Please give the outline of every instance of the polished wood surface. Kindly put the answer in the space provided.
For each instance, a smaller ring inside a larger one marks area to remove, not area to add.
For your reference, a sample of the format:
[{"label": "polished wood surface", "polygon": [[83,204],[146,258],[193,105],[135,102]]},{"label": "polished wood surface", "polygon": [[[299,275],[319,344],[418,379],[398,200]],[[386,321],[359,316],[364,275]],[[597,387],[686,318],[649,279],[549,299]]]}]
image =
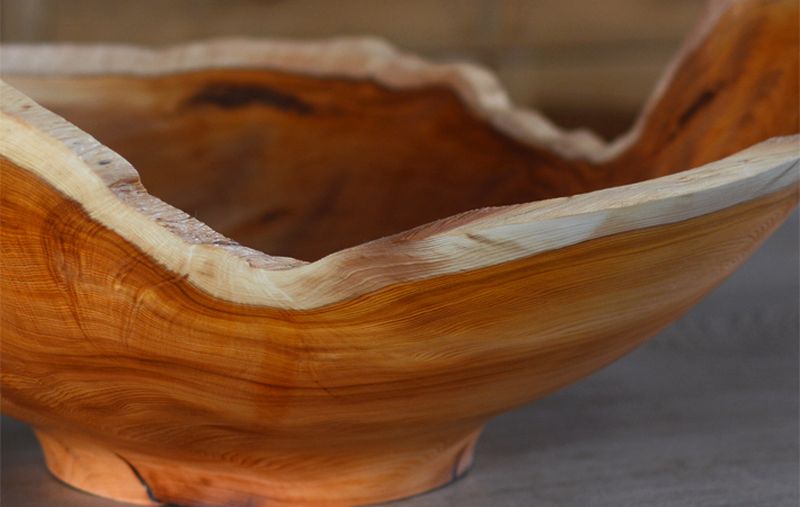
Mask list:
[{"label": "polished wood surface", "polygon": [[47,466],[53,475],[62,481],[82,490],[90,491],[99,496],[110,497],[123,502],[144,505],[159,505],[150,495],[137,475],[137,471],[120,456],[102,446],[77,436],[70,436],[64,439],[46,431],[38,431],[36,435],[45,457]]},{"label": "polished wood surface", "polygon": [[[668,323],[728,274],[792,209],[798,198],[794,188],[693,220],[594,240],[498,267],[395,286],[366,297],[306,313],[229,304],[210,297],[156,265],[114,233],[94,224],[73,204],[21,170],[4,161],[3,209],[3,223],[10,223],[24,213],[28,226],[4,235],[3,411],[32,423],[69,446],[72,432],[132,464],[158,500],[180,503],[199,498],[223,504],[228,501],[279,502],[366,503],[424,490],[455,478],[475,433],[488,417],[552,391],[610,362]],[[60,459],[46,446],[49,461]]]},{"label": "polished wood surface", "polygon": [[[403,65],[386,65],[370,79],[343,79],[346,70],[359,75],[370,72],[348,62],[363,57],[366,70],[383,50],[355,51],[349,59],[322,52],[317,61],[297,48],[286,48],[271,56],[268,48],[219,47],[144,57],[113,49],[42,53],[34,48],[6,56],[5,79],[42,104],[70,120],[133,163],[150,193],[181,209],[242,244],[268,253],[311,261],[338,250],[471,209],[528,202],[628,184],[710,163],[773,136],[800,132],[798,89],[798,3],[791,1],[715,2],[663,79],[634,129],[609,147],[583,138],[541,136],[549,128],[517,111],[495,111],[496,91],[481,78],[474,84],[487,99],[464,104],[475,92],[458,86],[472,75],[458,76],[458,69],[418,69],[398,56]],[[240,52],[239,60],[219,57]],[[172,61],[181,72],[169,72]]]},{"label": "polished wood surface", "polygon": [[[290,57],[282,70],[226,69],[224,46],[207,46],[200,55],[223,68],[187,69],[186,53],[119,51],[144,66],[141,74],[127,76],[116,59],[107,74],[93,69],[89,50],[74,76],[48,74],[7,76],[15,85],[94,134],[100,142],[5,84],[0,122],[0,245],[2,257],[2,411],[35,425],[52,473],[76,487],[122,500],[200,505],[347,505],[379,502],[418,493],[456,479],[468,469],[479,432],[489,418],[575,381],[621,356],[676,318],[738,266],[797,205],[800,158],[797,133],[797,76],[782,57],[798,43],[784,16],[797,10],[795,2],[746,2],[714,4],[635,130],[613,146],[601,146],[589,136],[559,133],[530,113],[491,105],[497,101],[486,78],[362,46],[243,46],[239,57],[261,51]],[[265,238],[265,253],[242,247],[192,217],[227,221],[226,206],[234,229]],[[310,67],[332,60],[343,69],[339,79],[291,68],[302,56]],[[134,167],[162,193],[173,195],[187,214],[147,194]],[[242,229],[241,224],[276,205],[288,209]],[[726,85],[708,98],[701,83],[728,75]],[[758,48],[730,58],[731,40]],[[11,67],[25,54],[48,58],[46,52],[17,48]],[[698,87],[680,88],[681,76],[694,71]],[[763,72],[771,73],[772,85],[751,91]],[[305,260],[269,255],[303,252]]]}]

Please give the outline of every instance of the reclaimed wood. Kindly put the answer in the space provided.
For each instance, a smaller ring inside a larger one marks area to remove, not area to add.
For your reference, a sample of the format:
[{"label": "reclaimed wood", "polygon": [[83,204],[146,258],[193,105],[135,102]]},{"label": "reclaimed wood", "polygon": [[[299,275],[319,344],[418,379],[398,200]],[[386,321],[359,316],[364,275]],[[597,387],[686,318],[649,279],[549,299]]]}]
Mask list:
[{"label": "reclaimed wood", "polygon": [[[366,504],[406,496],[455,480],[469,468],[477,435],[488,418],[566,385],[618,358],[677,317],[738,266],[796,206],[800,137],[776,137],[797,131],[797,59],[782,58],[797,49],[795,2],[714,3],[631,133],[610,146],[586,133],[563,133],[532,112],[512,109],[489,76],[471,67],[432,65],[375,43],[214,43],[155,52],[124,48],[3,48],[4,77],[48,108],[4,83],[0,121],[2,296],[2,411],[35,425],[52,473],[78,488],[129,501],[213,505]],[[137,170],[153,192],[190,213],[184,213],[145,191]],[[85,127],[96,139],[51,111]],[[222,233],[272,254],[242,246]]]}]

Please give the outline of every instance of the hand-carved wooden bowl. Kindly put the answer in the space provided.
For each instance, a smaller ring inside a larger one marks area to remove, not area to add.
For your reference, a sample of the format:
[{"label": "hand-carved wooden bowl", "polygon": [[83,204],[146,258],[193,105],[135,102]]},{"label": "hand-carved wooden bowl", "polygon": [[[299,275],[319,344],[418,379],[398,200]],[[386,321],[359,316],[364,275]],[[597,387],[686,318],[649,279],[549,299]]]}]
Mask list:
[{"label": "hand-carved wooden bowl", "polygon": [[533,112],[514,110],[492,77],[471,66],[430,64],[369,40],[320,43],[215,42],[158,51],[113,47],[5,47],[1,56],[6,82],[2,89],[2,409],[35,427],[51,472],[75,487],[128,502],[239,506],[362,504],[403,497],[447,483],[467,471],[479,431],[489,418],[575,381],[626,353],[674,319],[734,270],[792,210],[798,200],[798,137],[763,140],[798,132],[797,5],[796,1],[715,3],[668,72],[630,134],[608,146],[586,133],[562,133]]}]

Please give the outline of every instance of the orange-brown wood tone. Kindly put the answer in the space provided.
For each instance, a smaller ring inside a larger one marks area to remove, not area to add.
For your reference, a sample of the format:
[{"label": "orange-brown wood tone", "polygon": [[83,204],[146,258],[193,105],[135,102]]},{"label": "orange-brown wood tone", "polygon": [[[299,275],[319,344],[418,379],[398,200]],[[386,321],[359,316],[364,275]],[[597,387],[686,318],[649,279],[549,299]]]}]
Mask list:
[{"label": "orange-brown wood tone", "polygon": [[466,108],[451,86],[423,83],[395,90],[372,80],[293,73],[273,68],[192,68],[178,72],[138,75],[130,71],[81,75],[8,75],[4,78],[50,109],[72,121],[133,163],[150,192],[243,244],[268,253],[312,261],[337,250],[475,208],[533,201],[632,183],[710,163],[773,136],[799,132],[798,74],[798,6],[795,0],[716,2],[689,41],[633,130],[612,151],[603,157],[561,157],[547,146],[522,142],[504,134]]},{"label": "orange-brown wood tone", "polygon": [[[797,205],[800,137],[769,139],[798,132],[797,2],[715,2],[630,135],[607,147],[584,135],[558,133],[531,113],[487,105],[497,98],[468,70],[443,71],[399,57],[336,49],[342,75],[317,75],[281,65],[198,69],[171,55],[110,53],[152,63],[148,72],[109,70],[34,72],[29,67],[7,69],[4,78],[130,160],[156,195],[263,253],[244,248],[148,194],[125,159],[5,84],[0,119],[1,410],[34,426],[53,475],[94,494],[141,504],[170,503],[195,506],[358,505],[401,498],[456,480],[470,467],[477,438],[488,418],[574,382],[619,357],[672,321],[734,270]],[[436,86],[408,79],[407,69],[441,80]],[[385,57],[385,70],[365,77],[353,60],[371,69]],[[209,45],[203,56],[219,63],[219,46]],[[302,50],[288,48],[295,60],[314,59]],[[44,55],[23,47],[18,55]]]},{"label": "orange-brown wood tone", "polygon": [[[94,445],[133,465],[157,500],[182,504],[201,499],[212,504],[268,505],[272,502],[367,503],[428,489],[456,478],[468,462],[475,436],[488,417],[550,392],[612,361],[679,315],[741,262],[792,209],[798,197],[795,188],[689,221],[602,238],[500,266],[394,286],[360,298],[313,311],[291,312],[226,303],[208,296],[153,263],[117,235],[93,222],[74,204],[4,160],[3,224],[9,224],[26,215],[26,227],[4,233],[3,407],[6,412],[35,424],[41,432],[70,446],[70,434],[81,434],[74,447]],[[48,462],[60,462],[59,454],[47,444]],[[129,470],[119,466],[120,474],[132,482]],[[75,464],[71,473],[90,474]],[[110,472],[105,459],[95,464]]]}]

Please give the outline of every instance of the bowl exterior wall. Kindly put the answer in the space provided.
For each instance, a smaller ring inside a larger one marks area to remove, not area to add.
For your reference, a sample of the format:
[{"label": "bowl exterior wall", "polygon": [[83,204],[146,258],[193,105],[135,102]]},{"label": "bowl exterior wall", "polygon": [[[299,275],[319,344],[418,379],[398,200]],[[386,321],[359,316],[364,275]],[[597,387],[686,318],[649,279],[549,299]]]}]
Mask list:
[{"label": "bowl exterior wall", "polygon": [[[489,417],[549,393],[618,358],[682,313],[740,264],[795,207],[798,195],[795,187],[690,220],[613,235],[491,267],[391,286],[347,301],[312,310],[294,311],[236,304],[214,298],[162,266],[31,173],[2,158],[2,331],[2,401],[4,411],[69,444],[75,434],[135,465],[154,498],[185,502],[178,491],[192,491],[190,484],[208,484],[208,473],[223,465],[233,476],[213,497],[222,505],[226,493],[237,502],[248,496],[290,503],[334,499],[343,503],[364,503],[402,496],[446,482],[463,471],[479,428]],[[389,490],[359,488],[365,477],[380,477],[383,485],[391,475],[408,478]],[[182,468],[182,487],[161,479],[165,470]]]}]

